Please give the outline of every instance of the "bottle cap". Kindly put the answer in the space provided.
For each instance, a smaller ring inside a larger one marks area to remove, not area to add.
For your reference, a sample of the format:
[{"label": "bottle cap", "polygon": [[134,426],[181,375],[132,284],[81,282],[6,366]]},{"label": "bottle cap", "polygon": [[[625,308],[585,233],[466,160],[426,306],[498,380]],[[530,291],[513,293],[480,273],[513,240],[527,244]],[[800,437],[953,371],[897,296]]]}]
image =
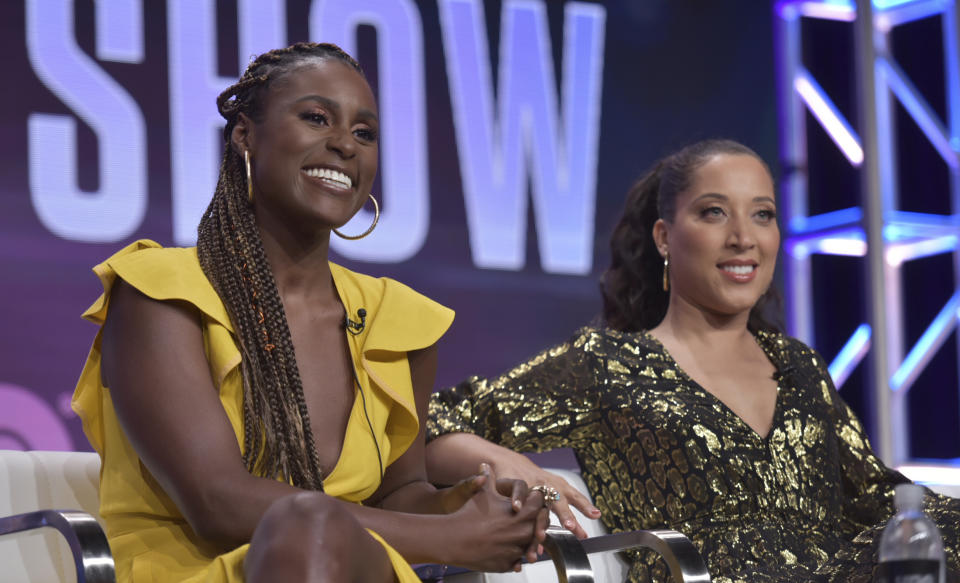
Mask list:
[{"label": "bottle cap", "polygon": [[919,485],[911,483],[898,484],[895,488],[894,504],[898,511],[917,510],[921,510],[925,492],[923,487]]}]

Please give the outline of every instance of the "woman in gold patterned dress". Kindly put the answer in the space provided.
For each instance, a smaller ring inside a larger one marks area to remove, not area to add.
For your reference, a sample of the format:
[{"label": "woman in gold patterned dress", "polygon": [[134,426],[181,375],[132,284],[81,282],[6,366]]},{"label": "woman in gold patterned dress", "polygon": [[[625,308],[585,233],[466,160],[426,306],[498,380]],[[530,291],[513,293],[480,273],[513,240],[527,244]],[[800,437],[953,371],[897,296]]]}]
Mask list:
[{"label": "woman in gold patterned dress", "polygon": [[[602,279],[605,326],[580,329],[567,342],[549,349],[495,379],[473,378],[431,397],[427,460],[431,480],[450,483],[482,459],[491,462],[498,474],[551,485],[588,516],[600,514],[562,480],[538,468],[519,452],[572,447],[605,524],[612,532],[670,527],[687,535],[701,551],[715,582],[741,581],[870,581],[880,532],[892,513],[892,487],[908,479],[883,464],[872,452],[861,424],[834,388],[822,357],[808,346],[779,332],[764,315],[780,243],[773,182],[768,168],[753,151],[733,141],[711,140],[692,145],[660,161],[629,193],[624,214],[612,236],[612,264]],[[940,527],[947,548],[948,569],[956,576],[960,546],[960,500],[929,494],[924,508]],[[667,581],[666,565],[650,551],[632,551],[629,581]],[[565,503],[553,506],[565,527],[581,532]]]}]

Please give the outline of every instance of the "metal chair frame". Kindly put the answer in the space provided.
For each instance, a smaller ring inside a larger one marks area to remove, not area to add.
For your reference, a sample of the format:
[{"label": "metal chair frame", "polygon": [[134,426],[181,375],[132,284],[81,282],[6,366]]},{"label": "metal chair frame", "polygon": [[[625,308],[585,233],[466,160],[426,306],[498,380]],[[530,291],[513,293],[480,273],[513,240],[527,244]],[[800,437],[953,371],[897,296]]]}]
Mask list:
[{"label": "metal chair frame", "polygon": [[[568,530],[553,526],[548,529],[544,547],[545,553],[537,561],[552,559],[557,571],[559,583],[594,583],[594,574],[588,559],[588,554],[619,551],[637,548],[649,548],[659,553],[666,562],[675,583],[709,583],[711,579],[701,556],[688,538],[679,532],[671,530],[650,530],[632,531],[600,536],[579,540]],[[417,573],[425,583],[439,583],[444,576],[469,572],[465,569],[431,564],[416,568]]]},{"label": "metal chair frame", "polygon": [[73,555],[78,583],[116,583],[114,561],[105,534],[96,519],[86,512],[71,510],[42,510],[0,518],[0,536],[34,530],[47,527],[56,529],[66,540]]}]

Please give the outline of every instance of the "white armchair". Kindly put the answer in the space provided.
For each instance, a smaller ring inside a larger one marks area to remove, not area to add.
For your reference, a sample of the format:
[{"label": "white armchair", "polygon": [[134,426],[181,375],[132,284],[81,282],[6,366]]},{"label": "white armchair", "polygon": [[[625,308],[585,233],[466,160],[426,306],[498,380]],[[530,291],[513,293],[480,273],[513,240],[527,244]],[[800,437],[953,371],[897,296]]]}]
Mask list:
[{"label": "white armchair", "polygon": [[76,580],[81,583],[111,583],[115,581],[113,561],[106,538],[98,521],[98,491],[100,460],[97,454],[84,452],[16,451],[0,450],[0,558],[4,582],[58,583]]}]

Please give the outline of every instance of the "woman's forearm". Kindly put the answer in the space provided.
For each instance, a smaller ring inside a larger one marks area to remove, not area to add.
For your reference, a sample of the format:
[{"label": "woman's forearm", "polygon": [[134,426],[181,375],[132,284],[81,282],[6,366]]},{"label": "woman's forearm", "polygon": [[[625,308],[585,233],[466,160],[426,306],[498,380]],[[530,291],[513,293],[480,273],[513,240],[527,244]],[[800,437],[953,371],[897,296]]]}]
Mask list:
[{"label": "woman's forearm", "polygon": [[[469,545],[463,543],[462,522],[450,515],[439,514],[441,493],[428,484],[421,482],[408,485],[397,492],[398,498],[388,497],[384,508],[370,507],[329,497],[332,502],[340,505],[365,528],[373,530],[409,561],[460,564],[471,557]],[[216,489],[215,495],[203,496],[209,503],[203,511],[195,513],[196,530],[201,537],[226,549],[249,541],[261,517],[273,502],[287,496],[306,492],[279,481],[248,476],[224,488]],[[419,512],[434,512],[434,514],[419,514]]]},{"label": "woman's forearm", "polygon": [[401,487],[373,505],[386,510],[422,514],[444,514],[456,509],[447,508],[444,504],[444,493],[426,481],[415,481]]},{"label": "woman's forearm", "polygon": [[[526,457],[513,451],[485,440],[475,435],[466,433],[449,433],[435,439],[426,446],[426,463],[428,477],[432,483],[448,485],[453,484],[478,472],[481,463],[488,463],[495,469],[502,466],[504,462]],[[500,473],[499,478],[517,478],[518,476],[504,475]]]},{"label": "woman's forearm", "polygon": [[449,515],[437,514],[416,514],[363,506],[346,502],[341,502],[350,513],[366,528],[375,531],[410,563],[424,563],[463,564],[462,550],[456,545],[455,526]]}]

